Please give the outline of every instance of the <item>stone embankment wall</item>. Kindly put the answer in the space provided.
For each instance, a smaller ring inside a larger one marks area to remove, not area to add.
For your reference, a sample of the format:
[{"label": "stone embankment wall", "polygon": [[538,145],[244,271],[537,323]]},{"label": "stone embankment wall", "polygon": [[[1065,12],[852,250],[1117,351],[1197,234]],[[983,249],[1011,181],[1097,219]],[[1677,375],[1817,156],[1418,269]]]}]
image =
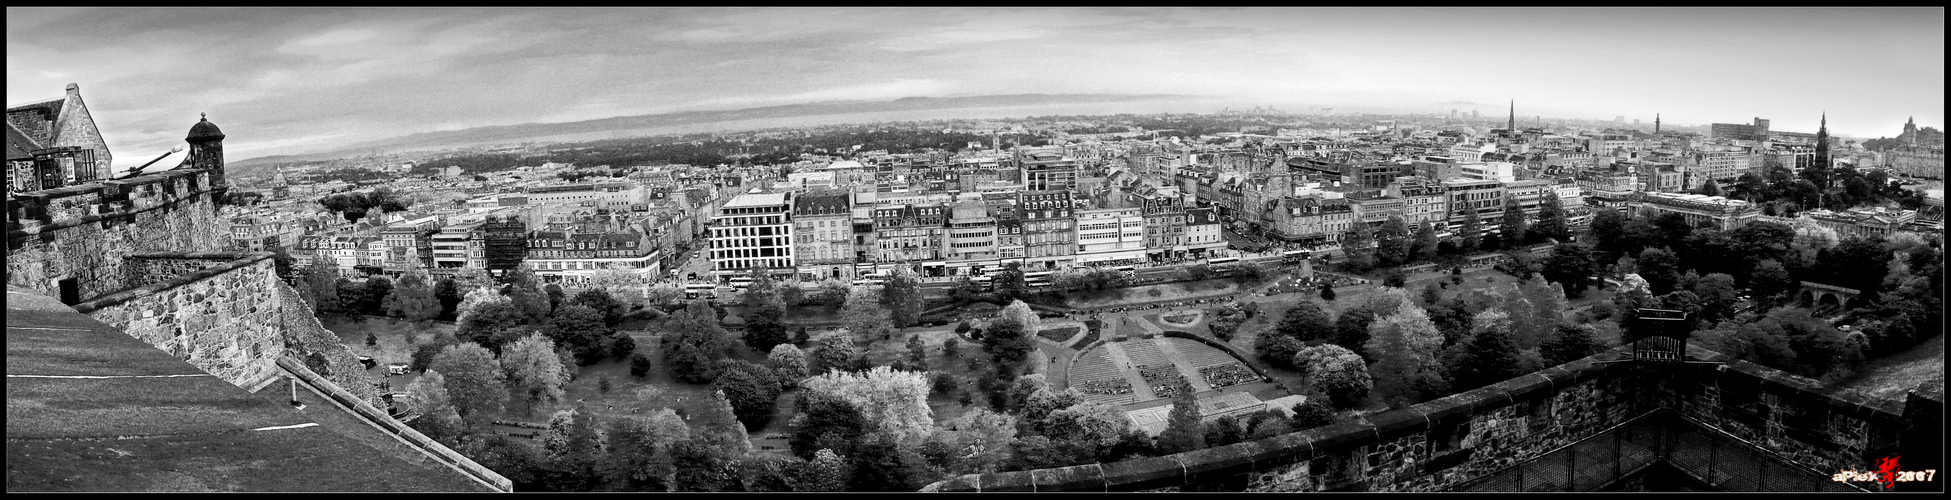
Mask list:
[{"label": "stone embankment wall", "polygon": [[172,257],[166,254],[144,254],[140,268],[159,270],[197,268],[194,272],[168,277],[144,275],[148,283],[76,305],[75,309],[182,359],[203,370],[241,387],[254,388],[256,383],[276,376],[275,359],[284,353],[283,322],[273,284],[283,284],[276,277],[271,253],[231,254],[227,260],[211,262],[219,257],[210,253]]},{"label": "stone embankment wall", "polygon": [[16,193],[7,206],[8,254],[5,274],[9,284],[60,297],[59,280],[75,278],[81,301],[91,300],[129,288],[129,257],[152,252],[223,252],[229,240],[227,223],[218,217],[207,171],[186,170],[164,172],[136,177],[26,193]]},{"label": "stone embankment wall", "polygon": [[[1264,439],[1158,457],[1059,468],[960,476],[927,486],[923,491],[1132,491],[1168,488],[1187,490],[1320,491],[1446,491],[1584,439],[1653,411],[1674,410],[1690,424],[1718,430],[1756,445],[1817,475],[1872,466],[1874,458],[1938,443],[1917,443],[1918,439],[1938,439],[1914,428],[1941,424],[1942,394],[1911,398],[1907,404],[1835,398],[1824,393],[1814,381],[1743,362],[1648,367],[1631,363],[1599,363],[1625,354],[1619,349],[1459,394],[1346,422]],[[1722,360],[1724,355],[1696,348],[1689,352],[1692,359]]]}]

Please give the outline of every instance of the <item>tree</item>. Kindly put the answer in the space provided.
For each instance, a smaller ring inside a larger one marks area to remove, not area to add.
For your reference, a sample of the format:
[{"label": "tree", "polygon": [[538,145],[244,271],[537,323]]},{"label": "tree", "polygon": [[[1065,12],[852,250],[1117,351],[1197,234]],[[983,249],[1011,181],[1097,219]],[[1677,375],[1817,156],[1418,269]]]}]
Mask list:
[{"label": "tree", "polygon": [[362,288],[358,310],[361,314],[386,315],[386,310],[384,306],[387,296],[391,294],[394,287],[392,282],[386,278],[377,276],[368,279]]},{"label": "tree", "polygon": [[1304,430],[1333,424],[1335,420],[1334,409],[1322,401],[1325,397],[1309,397],[1292,408],[1294,414],[1291,423],[1293,430]]},{"label": "tree", "polygon": [[1352,228],[1340,235],[1339,242],[1346,257],[1344,264],[1350,271],[1358,273],[1365,272],[1373,268],[1376,264],[1376,241],[1367,226],[1361,223],[1355,223]]},{"label": "tree", "polygon": [[1551,255],[1546,260],[1541,273],[1547,280],[1560,284],[1568,297],[1580,297],[1591,284],[1591,278],[1595,271],[1591,248],[1586,243],[1559,243],[1553,250]]},{"label": "tree", "polygon": [[1626,240],[1625,225],[1627,221],[1626,215],[1617,210],[1599,209],[1594,215],[1592,220],[1589,224],[1588,229],[1594,249],[1602,254],[1595,261],[1600,262],[1608,262],[1616,260],[1618,256],[1626,251],[1625,246]]},{"label": "tree", "polygon": [[1696,192],[1699,194],[1707,196],[1722,196],[1723,193],[1718,184],[1718,183],[1712,180],[1708,180],[1701,185]]},{"label": "tree", "polygon": [[1392,406],[1399,407],[1415,403],[1441,391],[1444,383],[1436,356],[1443,343],[1442,335],[1430,321],[1425,311],[1412,304],[1405,303],[1389,314],[1382,315],[1369,326],[1369,341],[1364,346],[1364,351],[1376,359],[1369,370],[1374,382],[1374,391]]},{"label": "tree", "polygon": [[1556,366],[1589,356],[1598,352],[1605,347],[1599,341],[1593,328],[1588,325],[1575,325],[1567,324],[1558,326],[1553,337],[1541,347],[1541,353],[1547,366]]},{"label": "tree", "polygon": [[1468,339],[1455,345],[1459,351],[1451,368],[1452,388],[1456,390],[1468,390],[1508,379],[1522,372],[1525,368],[1517,356],[1518,345],[1513,341],[1506,314],[1500,311],[1488,310],[1479,314]]},{"label": "tree", "polygon": [[502,369],[490,350],[473,343],[446,346],[432,361],[430,371],[439,372],[445,377],[444,385],[455,404],[455,408],[462,419],[470,422],[483,415],[499,412],[506,401],[507,393],[501,382]]},{"label": "tree", "polygon": [[527,394],[530,405],[541,402],[560,403],[563,399],[567,375],[556,353],[554,344],[545,338],[532,334],[511,343],[503,348],[500,362],[509,383]]},{"label": "tree", "polygon": [[918,335],[911,336],[906,345],[909,355],[908,361],[918,370],[926,370],[927,352],[925,346]]},{"label": "tree", "polygon": [[1182,376],[1174,380],[1175,393],[1173,397],[1173,405],[1168,415],[1167,426],[1158,437],[1158,446],[1161,451],[1167,453],[1177,453],[1205,448],[1204,436],[1205,432],[1197,402],[1191,384]]},{"label": "tree", "polygon": [[977,407],[948,423],[948,428],[951,432],[950,441],[959,452],[950,469],[957,473],[990,473],[998,471],[1009,460],[1010,450],[1017,438],[1017,421],[1009,415]]},{"label": "tree", "polygon": [[[986,352],[1001,366],[1015,366],[1025,360],[1034,349],[1031,333],[1020,317],[1001,316],[989,324],[980,339]],[[1012,303],[1012,307],[1022,302]]]},{"label": "tree", "polygon": [[412,427],[436,441],[448,442],[462,433],[466,425],[459,416],[445,387],[445,379],[438,372],[430,371],[419,377],[406,388],[412,411],[421,415],[412,422]]},{"label": "tree", "polygon": [[593,364],[607,357],[610,352],[608,342],[616,331],[605,323],[601,312],[584,305],[572,303],[558,310],[544,331],[548,338],[561,347],[573,353],[580,365]]},{"label": "tree", "polygon": [[1400,269],[1392,269],[1387,272],[1383,282],[1383,287],[1402,288],[1406,286],[1406,276]]},{"label": "tree", "polygon": [[816,460],[815,452],[824,448],[845,451],[851,448],[851,444],[873,427],[855,406],[839,396],[817,391],[807,391],[801,393],[797,402],[799,415],[794,417],[789,443],[794,455]]},{"label": "tree", "polygon": [[714,388],[724,393],[736,416],[750,430],[762,428],[772,416],[781,388],[771,368],[753,363],[742,361],[729,361],[713,383]]},{"label": "tree", "polygon": [[828,279],[820,284],[818,291],[814,296],[814,300],[822,304],[832,306],[839,306],[845,303],[850,293],[851,289],[847,284],[836,279]]},{"label": "tree", "polygon": [[636,353],[631,356],[630,373],[633,377],[642,378],[647,375],[651,366],[650,358],[642,353]]},{"label": "tree", "polygon": [[611,297],[625,308],[645,305],[645,280],[643,275],[619,264],[612,264],[590,274],[588,284],[591,290],[600,290]]},{"label": "tree", "polygon": [[1440,242],[1433,224],[1422,223],[1413,236],[1412,258],[1417,261],[1428,261],[1433,260],[1439,255]]},{"label": "tree", "polygon": [[338,311],[345,313],[351,317],[356,319],[367,310],[365,301],[367,297],[364,285],[342,277],[334,280],[334,288],[337,292]]},{"label": "tree", "polygon": [[898,328],[911,326],[919,322],[924,301],[920,289],[919,278],[909,269],[902,267],[896,269],[882,289],[881,302],[889,312],[894,327]]},{"label": "tree", "polygon": [[683,420],[668,408],[662,408],[646,416],[624,416],[611,421],[607,438],[610,445],[610,455],[608,476],[626,489],[642,491],[666,491],[672,484],[675,468],[671,455],[671,447],[689,439],[689,431]]},{"label": "tree", "polygon": [[1712,322],[1727,317],[1739,299],[1739,291],[1732,276],[1725,273],[1710,273],[1699,280],[1692,288],[1693,294],[1698,297],[1701,308],[1700,320]]},{"label": "tree", "polygon": [[1548,189],[1540,203],[1536,224],[1530,231],[1541,237],[1557,240],[1560,244],[1567,243],[1571,233],[1568,223],[1566,211],[1562,205],[1562,201],[1553,190]]},{"label": "tree", "polygon": [[1640,252],[1637,259],[1638,275],[1646,280],[1650,292],[1656,295],[1662,295],[1672,291],[1680,277],[1680,262],[1677,256],[1671,251],[1665,248],[1649,248]]},{"label": "tree", "polygon": [[1333,320],[1318,302],[1303,300],[1294,304],[1285,314],[1273,333],[1288,336],[1306,343],[1330,341],[1334,335]]},{"label": "tree", "polygon": [[1769,305],[1776,299],[1790,291],[1795,285],[1794,279],[1780,262],[1772,259],[1766,259],[1757,262],[1749,275],[1749,290],[1758,306]]},{"label": "tree", "polygon": [[577,305],[586,307],[599,313],[604,324],[610,327],[614,327],[620,324],[629,307],[625,303],[616,299],[610,292],[600,288],[593,288],[580,292],[568,301],[566,305],[558,306],[557,315],[561,314],[559,309],[568,305]]},{"label": "tree", "polygon": [[950,294],[951,300],[957,303],[967,303],[978,299],[984,290],[968,276],[960,276],[954,282]]},{"label": "tree", "polygon": [[1503,218],[1500,230],[1500,236],[1507,246],[1515,248],[1527,241],[1529,237],[1529,229],[1522,209],[1515,197],[1505,196]]},{"label": "tree", "polygon": [[566,297],[563,288],[557,284],[551,283],[543,287],[543,291],[549,300],[550,308],[551,313],[562,304]]},{"label": "tree", "polygon": [[453,317],[457,306],[461,303],[461,296],[456,283],[453,279],[441,278],[434,287],[434,297],[440,303],[437,317],[446,318]]},{"label": "tree", "polygon": [[841,314],[844,323],[850,333],[864,340],[870,340],[891,337],[895,327],[891,311],[881,303],[881,294],[868,287],[858,287],[849,293]]},{"label": "tree", "polygon": [[441,306],[425,273],[416,269],[402,275],[399,282],[384,300],[384,308],[388,316],[399,318],[421,325],[441,314]]},{"label": "tree", "polygon": [[508,298],[493,288],[484,286],[473,289],[467,292],[463,298],[455,307],[456,323],[462,325],[467,323],[471,315],[485,305],[498,302],[508,302]]},{"label": "tree", "polygon": [[557,491],[586,491],[594,488],[596,481],[602,478],[597,469],[604,455],[604,437],[598,429],[595,417],[584,408],[580,407],[555,412],[543,436],[543,450],[554,472],[548,481]]},{"label": "tree", "polygon": [[1363,358],[1348,349],[1332,344],[1322,344],[1307,347],[1296,354],[1293,364],[1301,368],[1308,377],[1313,388],[1325,393],[1336,406],[1347,408],[1360,404],[1374,387]]},{"label": "tree", "polygon": [[1438,282],[1432,281],[1427,284],[1421,291],[1420,299],[1424,306],[1433,306],[1442,300],[1443,296]]},{"label": "tree", "polygon": [[890,436],[877,435],[854,448],[852,455],[853,459],[851,491],[914,491],[920,487],[921,476],[925,473],[925,463],[912,446],[905,446]]},{"label": "tree", "polygon": [[529,321],[538,323],[548,317],[551,307],[546,293],[541,290],[538,278],[533,272],[524,268],[518,268],[509,272],[510,285],[508,289],[508,297],[527,317]]},{"label": "tree", "polygon": [[831,449],[821,449],[814,453],[797,482],[800,491],[819,492],[833,492],[846,491],[852,474],[848,464]]},{"label": "tree", "polygon": [[834,372],[806,379],[801,386],[809,392],[816,392],[834,396],[858,409],[863,417],[880,432],[896,438],[903,443],[916,443],[933,431],[932,411],[927,402],[929,383],[921,372],[898,371],[887,367],[877,367],[860,373]]},{"label": "tree", "polygon": [[1457,233],[1461,236],[1459,243],[1459,251],[1467,255],[1477,252],[1482,246],[1484,237],[1482,225],[1479,215],[1475,209],[1464,209],[1465,217]]},{"label": "tree", "polygon": [[1029,305],[1020,300],[1013,300],[1010,304],[999,311],[997,321],[1003,321],[1015,323],[1024,333],[1033,335],[1041,331],[1041,321],[1039,317]]},{"label": "tree", "polygon": [[993,287],[999,298],[1006,300],[1014,300],[1026,294],[1027,290],[1027,285],[1019,263],[1011,262],[1004,265],[1004,269],[997,274],[992,280]]},{"label": "tree", "polygon": [[858,355],[855,351],[855,344],[849,335],[836,333],[823,336],[819,341],[819,348],[814,352],[814,357],[818,362],[819,371],[846,370],[851,368]]},{"label": "tree", "polygon": [[796,386],[799,381],[810,374],[807,355],[797,347],[791,344],[782,343],[772,348],[768,355],[768,361],[775,374],[783,385],[789,387]]},{"label": "tree", "polygon": [[1414,242],[1411,238],[1411,234],[1405,221],[1398,216],[1391,216],[1382,224],[1376,239],[1376,257],[1381,266],[1394,266],[1403,264],[1409,261],[1413,251]]},{"label": "tree", "polygon": [[1319,295],[1322,300],[1331,302],[1335,300],[1336,296],[1336,292],[1330,284],[1326,282],[1323,282],[1320,287],[1320,291]]}]

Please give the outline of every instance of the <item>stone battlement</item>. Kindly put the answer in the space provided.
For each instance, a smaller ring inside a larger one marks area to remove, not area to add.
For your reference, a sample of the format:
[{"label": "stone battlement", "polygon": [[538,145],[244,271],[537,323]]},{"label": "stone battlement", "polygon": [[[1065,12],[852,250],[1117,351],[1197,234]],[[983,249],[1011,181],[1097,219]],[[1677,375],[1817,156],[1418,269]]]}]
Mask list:
[{"label": "stone battlement", "polygon": [[217,252],[225,250],[229,228],[217,215],[217,195],[222,189],[211,186],[211,173],[200,170],[180,170],[18,194],[7,203],[8,243],[7,280],[10,285],[35,290],[73,304],[100,298],[157,278],[132,278],[130,272],[145,272],[132,266],[132,256],[162,252]]},{"label": "stone battlement", "polygon": [[[1942,392],[1896,404],[1825,394],[1814,381],[1738,360],[1721,366],[1698,364],[1649,367],[1628,363],[1600,363],[1622,357],[1620,348],[1481,388],[1336,424],[1269,438],[1163,456],[1058,468],[961,476],[926,486],[922,491],[1129,491],[1165,488],[1236,491],[1449,491],[1655,412],[1674,411],[1697,423],[1752,443],[1816,474],[1869,466],[1878,458],[1918,447],[1936,448],[1937,437],[1907,433],[1914,428],[1941,424]],[[1692,347],[1690,358],[1711,361],[1725,360],[1726,355]]]}]

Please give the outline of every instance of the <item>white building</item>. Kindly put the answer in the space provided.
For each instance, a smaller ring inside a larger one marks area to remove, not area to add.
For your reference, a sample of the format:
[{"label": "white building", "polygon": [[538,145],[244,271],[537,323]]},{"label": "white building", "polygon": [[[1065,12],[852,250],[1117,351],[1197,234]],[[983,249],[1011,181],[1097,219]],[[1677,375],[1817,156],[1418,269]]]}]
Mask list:
[{"label": "white building", "polygon": [[1098,265],[1143,262],[1148,260],[1144,243],[1144,219],[1140,209],[1136,208],[1077,210],[1075,235],[1077,247],[1075,262],[1086,265]]}]

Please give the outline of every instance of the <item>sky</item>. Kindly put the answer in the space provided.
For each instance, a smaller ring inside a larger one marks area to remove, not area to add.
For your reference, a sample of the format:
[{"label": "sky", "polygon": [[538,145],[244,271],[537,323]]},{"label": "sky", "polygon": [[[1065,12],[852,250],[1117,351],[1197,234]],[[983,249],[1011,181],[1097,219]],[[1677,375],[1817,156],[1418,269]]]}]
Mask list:
[{"label": "sky", "polygon": [[1679,124],[1746,123],[1753,117],[1769,118],[1773,129],[1812,132],[1825,111],[1832,134],[1860,137],[1896,136],[1910,115],[1922,126],[1944,127],[1944,10],[1940,8],[1001,8],[92,8],[8,8],[7,16],[7,104],[58,98],[68,82],[77,83],[112,151],[122,158],[148,157],[178,145],[201,111],[226,132],[226,155],[234,159],[311,152],[405,134],[472,127],[838,100],[1032,93],[1179,94],[1281,104],[1435,113],[1476,110],[1497,117],[1516,99],[1518,116],[1643,120]]}]

